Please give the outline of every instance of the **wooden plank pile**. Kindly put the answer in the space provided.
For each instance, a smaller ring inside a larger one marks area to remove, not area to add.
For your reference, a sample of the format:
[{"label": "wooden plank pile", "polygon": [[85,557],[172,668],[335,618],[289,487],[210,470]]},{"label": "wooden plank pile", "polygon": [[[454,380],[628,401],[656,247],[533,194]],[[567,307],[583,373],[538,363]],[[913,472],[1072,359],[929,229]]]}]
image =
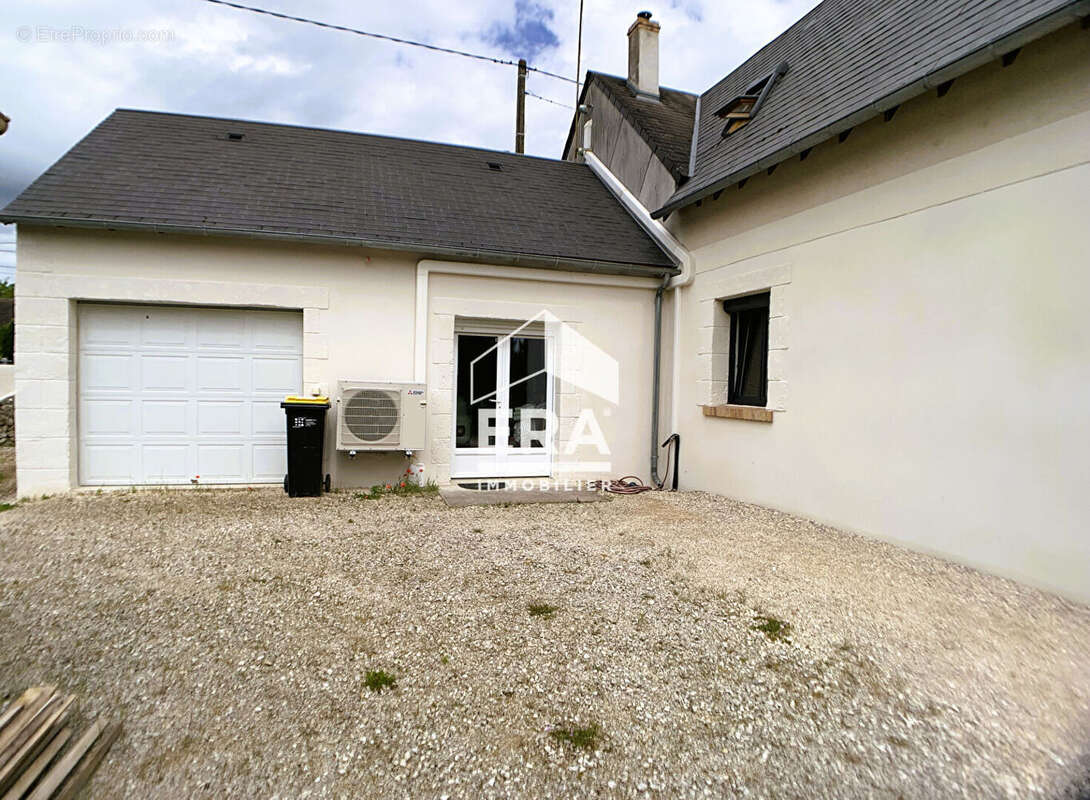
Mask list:
[{"label": "wooden plank pile", "polygon": [[[59,694],[53,686],[30,688],[0,712],[0,800],[50,800],[74,798],[87,783],[120,732],[121,723],[98,720],[80,736],[75,737],[69,718],[76,697]],[[65,752],[65,746],[74,739],[72,743]]]}]

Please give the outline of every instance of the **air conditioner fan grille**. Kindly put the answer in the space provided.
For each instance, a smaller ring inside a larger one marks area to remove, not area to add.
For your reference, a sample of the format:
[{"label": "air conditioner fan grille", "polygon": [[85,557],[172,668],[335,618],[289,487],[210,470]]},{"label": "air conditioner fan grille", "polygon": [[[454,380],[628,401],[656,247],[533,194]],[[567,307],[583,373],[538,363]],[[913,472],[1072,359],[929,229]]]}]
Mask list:
[{"label": "air conditioner fan grille", "polygon": [[342,414],[343,423],[352,435],[363,442],[372,443],[398,438],[400,423],[400,392],[372,389],[354,390],[343,405]]}]

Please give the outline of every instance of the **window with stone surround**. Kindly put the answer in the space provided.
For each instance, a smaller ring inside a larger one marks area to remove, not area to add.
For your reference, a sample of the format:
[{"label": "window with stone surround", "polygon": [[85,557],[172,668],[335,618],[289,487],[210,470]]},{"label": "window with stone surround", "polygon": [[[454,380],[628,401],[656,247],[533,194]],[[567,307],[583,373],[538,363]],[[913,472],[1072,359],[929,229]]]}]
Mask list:
[{"label": "window with stone surround", "polygon": [[[791,269],[789,265],[776,265],[738,273],[727,269],[699,273],[695,286],[701,322],[697,359],[698,369],[698,402],[706,416],[772,422],[773,414],[787,411],[787,364],[789,349],[789,296]],[[747,347],[732,348],[732,342],[742,346],[740,332],[732,336],[732,324],[739,325],[747,310],[752,311]],[[732,388],[732,353],[740,359],[734,365],[741,370],[737,377],[742,380]],[[763,402],[759,402],[759,388],[764,385]],[[739,351],[748,353],[742,365]],[[745,305],[753,305],[764,309],[746,309]]]}]

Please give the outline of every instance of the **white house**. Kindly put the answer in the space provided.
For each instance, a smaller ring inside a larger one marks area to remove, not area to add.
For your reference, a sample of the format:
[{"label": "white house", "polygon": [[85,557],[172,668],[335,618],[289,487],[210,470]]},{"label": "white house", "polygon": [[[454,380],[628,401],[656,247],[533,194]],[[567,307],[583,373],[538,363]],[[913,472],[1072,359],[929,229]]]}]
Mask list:
[{"label": "white house", "polygon": [[[565,157],[586,161],[662,221],[686,249],[685,273],[673,280],[667,307],[677,311],[662,368],[672,376],[663,427],[682,435],[681,484],[763,504],[944,556],[1090,600],[1090,420],[1090,333],[1083,308],[1090,295],[1090,263],[1082,240],[1090,214],[1090,4],[1083,2],[965,2],[953,16],[942,3],[887,0],[855,14],[846,2],[826,0],[696,100],[688,137],[689,171],[663,189],[685,107],[673,92],[658,92],[657,77],[630,64],[627,97],[607,78],[588,76],[587,107],[574,122]],[[630,54],[658,46],[658,26],[642,16],[632,25]]]},{"label": "white house", "polygon": [[[431,478],[666,474],[666,435],[681,435],[680,487],[723,493],[895,541],[1088,600],[1090,341],[1082,310],[1090,285],[1081,238],[1090,208],[1090,2],[1057,0],[945,3],[889,0],[855,14],[845,0],[828,0],[699,97],[658,87],[658,25],[642,14],[631,27],[628,79],[591,74],[562,161],[342,132],[132,111],[114,113],[0,214],[19,226],[17,293],[18,486],[23,495],[105,484],[280,482],[283,474],[283,394],[336,394],[343,380],[415,382],[426,386],[427,442],[415,453],[337,449],[341,407],[331,409],[325,467],[338,487],[369,485],[419,462]],[[530,436],[520,421],[541,412],[554,436]],[[495,431],[481,423],[480,409],[499,410]]]},{"label": "white house", "polygon": [[[338,406],[328,427],[327,469],[335,486],[364,486],[397,478],[412,462],[424,465],[426,478],[526,475],[579,474],[582,462],[603,460],[576,422],[589,408],[617,469],[637,470],[647,460],[654,291],[675,266],[584,165],[430,143],[287,126],[118,110],[9,206],[5,218],[19,221],[17,376],[18,476],[22,495],[99,485],[281,482],[285,470],[283,397],[290,394],[328,394],[337,403],[340,381],[415,382],[426,386],[427,446],[414,452],[336,449]],[[589,347],[572,348],[577,336],[594,343],[616,371],[610,392],[583,392],[595,382],[577,377]],[[524,445],[518,416],[529,409],[553,414],[557,436]],[[511,406],[510,436],[487,435],[478,410]]]}]

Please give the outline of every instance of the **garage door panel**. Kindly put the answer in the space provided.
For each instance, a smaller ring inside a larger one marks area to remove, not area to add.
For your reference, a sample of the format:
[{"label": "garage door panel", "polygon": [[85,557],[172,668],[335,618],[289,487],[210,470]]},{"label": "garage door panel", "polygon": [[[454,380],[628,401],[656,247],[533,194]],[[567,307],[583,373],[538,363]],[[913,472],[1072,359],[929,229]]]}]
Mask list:
[{"label": "garage door panel", "polygon": [[301,362],[296,358],[279,358],[260,356],[253,358],[252,365],[253,374],[252,385],[255,392],[269,392],[279,396],[291,391],[291,387],[295,387],[301,385]]},{"label": "garage door panel", "polygon": [[147,481],[157,483],[186,483],[197,473],[191,457],[193,447],[186,444],[169,445],[161,444],[149,444],[142,447],[143,473]]},{"label": "garage door panel", "polygon": [[253,472],[255,481],[266,482],[276,482],[282,480],[287,470],[286,450],[282,444],[270,445],[255,444],[252,448]]},{"label": "garage door panel", "polygon": [[193,324],[190,316],[183,309],[160,309],[147,311],[141,315],[141,342],[145,348],[188,350],[191,346]]},{"label": "garage door panel", "polygon": [[86,476],[86,482],[105,484],[126,484],[135,482],[139,466],[137,448],[131,444],[88,444],[81,449],[80,467],[82,476]]},{"label": "garage door panel", "polygon": [[239,357],[202,356],[197,357],[197,392],[218,392],[223,391],[240,392],[244,391],[247,368],[247,359]]},{"label": "garage door panel", "polygon": [[195,432],[189,423],[189,409],[190,403],[185,400],[154,400],[144,399],[141,405],[141,433],[145,436],[187,436]]},{"label": "garage door panel", "polygon": [[248,433],[249,426],[246,421],[247,411],[247,405],[240,401],[198,401],[198,422],[197,431],[198,435],[213,435],[239,437]]},{"label": "garage door panel", "polygon": [[251,411],[252,425],[250,433],[256,437],[285,437],[286,427],[284,410],[280,408],[280,400],[274,401],[254,401],[251,405]]},{"label": "garage door panel", "polygon": [[260,314],[252,317],[251,335],[253,349],[258,352],[280,352],[294,354],[298,352],[299,340],[299,332],[296,322],[278,314]]},{"label": "garage door panel", "polygon": [[80,313],[79,338],[81,348],[94,349],[117,349],[132,350],[139,344],[140,328],[135,324],[139,317],[136,312],[129,309],[110,306],[100,306],[96,307],[82,306]]},{"label": "garage door panel", "polygon": [[87,484],[154,484],[187,483],[199,474],[201,482],[245,483],[282,481],[286,465],[284,416],[279,404],[284,395],[299,393],[302,381],[302,319],[300,313],[179,307],[145,307],[80,304],[79,403],[80,482]]},{"label": "garage door panel", "polygon": [[197,338],[198,346],[201,350],[240,351],[246,350],[246,319],[239,315],[229,316],[221,315],[202,319],[197,327]]},{"label": "garage door panel", "polygon": [[79,370],[79,377],[82,386],[89,390],[108,391],[122,391],[132,388],[135,359],[134,355],[124,354],[88,353],[81,358]]},{"label": "garage door panel", "polygon": [[132,436],[135,432],[133,425],[133,401],[122,399],[98,399],[96,400],[85,400],[81,405],[81,417],[84,421],[84,431],[89,437],[112,436]]},{"label": "garage door panel", "polygon": [[159,392],[174,392],[185,391],[190,384],[189,367],[189,357],[184,355],[140,355],[141,387],[144,391]]},{"label": "garage door panel", "polygon": [[197,446],[197,472],[203,482],[237,482],[239,474],[248,474],[248,470],[244,473],[245,452],[249,446],[240,444],[234,445],[208,445],[202,444]]}]

